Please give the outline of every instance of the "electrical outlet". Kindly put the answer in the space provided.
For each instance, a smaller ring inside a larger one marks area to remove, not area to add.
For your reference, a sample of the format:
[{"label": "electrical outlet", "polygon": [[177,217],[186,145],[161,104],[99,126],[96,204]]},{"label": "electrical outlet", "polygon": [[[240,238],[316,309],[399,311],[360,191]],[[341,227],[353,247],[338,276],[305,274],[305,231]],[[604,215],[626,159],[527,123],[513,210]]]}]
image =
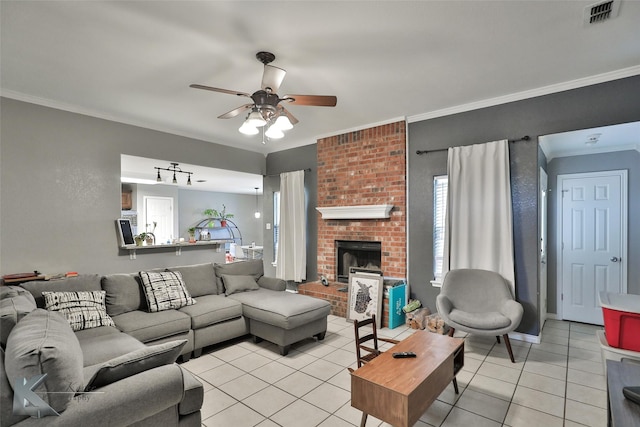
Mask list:
[{"label": "electrical outlet", "polygon": [[271,229],[271,223],[266,223],[266,229],[269,230]]}]

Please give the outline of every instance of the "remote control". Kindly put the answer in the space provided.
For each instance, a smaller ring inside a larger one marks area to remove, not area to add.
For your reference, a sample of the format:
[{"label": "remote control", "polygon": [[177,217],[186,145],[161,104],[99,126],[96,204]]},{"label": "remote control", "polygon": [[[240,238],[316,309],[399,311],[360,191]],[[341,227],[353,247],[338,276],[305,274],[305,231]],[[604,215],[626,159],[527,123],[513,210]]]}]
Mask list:
[{"label": "remote control", "polygon": [[416,357],[416,354],[412,352],[396,352],[391,355],[395,358],[412,358]]}]

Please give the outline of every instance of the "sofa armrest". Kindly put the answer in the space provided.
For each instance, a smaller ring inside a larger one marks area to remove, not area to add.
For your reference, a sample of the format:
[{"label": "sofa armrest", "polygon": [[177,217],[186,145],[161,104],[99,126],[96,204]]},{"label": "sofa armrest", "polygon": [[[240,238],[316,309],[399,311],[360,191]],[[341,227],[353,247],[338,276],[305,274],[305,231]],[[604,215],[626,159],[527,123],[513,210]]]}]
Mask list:
[{"label": "sofa armrest", "polygon": [[286,281],[282,279],[271,277],[261,276],[257,283],[260,287],[271,290],[278,291],[286,291]]},{"label": "sofa armrest", "polygon": [[180,415],[187,415],[198,411],[202,408],[204,392],[202,383],[192,374],[182,367],[182,371],[184,380],[184,397],[179,405],[179,411]]},{"label": "sofa armrest", "polygon": [[184,396],[183,374],[181,368],[176,364],[170,364],[151,369],[97,389],[92,392],[75,396],[65,411],[58,416],[49,416],[42,418],[29,418],[15,425],[24,426],[82,427],[90,424],[92,419],[98,421],[102,427],[127,425],[138,422],[176,405],[176,425],[178,421],[178,413],[177,406]]}]

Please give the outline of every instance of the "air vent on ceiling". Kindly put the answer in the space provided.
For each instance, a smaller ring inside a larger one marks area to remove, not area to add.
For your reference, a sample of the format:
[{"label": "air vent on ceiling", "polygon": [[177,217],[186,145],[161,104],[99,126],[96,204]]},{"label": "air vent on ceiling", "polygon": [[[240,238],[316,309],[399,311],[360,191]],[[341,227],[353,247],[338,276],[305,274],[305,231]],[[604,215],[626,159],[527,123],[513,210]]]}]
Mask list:
[{"label": "air vent on ceiling", "polygon": [[585,7],[584,12],[584,21],[585,25],[588,25],[606,21],[617,16],[618,15],[620,0],[607,0]]}]

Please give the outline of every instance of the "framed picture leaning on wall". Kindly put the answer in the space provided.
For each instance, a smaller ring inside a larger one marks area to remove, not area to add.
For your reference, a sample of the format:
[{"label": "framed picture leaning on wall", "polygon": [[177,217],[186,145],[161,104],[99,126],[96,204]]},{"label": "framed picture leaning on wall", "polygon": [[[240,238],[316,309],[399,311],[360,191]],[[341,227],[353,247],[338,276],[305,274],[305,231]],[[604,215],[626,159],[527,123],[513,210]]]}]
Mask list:
[{"label": "framed picture leaning on wall", "polygon": [[383,277],[381,274],[369,273],[363,273],[349,273],[348,294],[347,317],[347,321],[362,320],[370,318],[375,314],[377,327],[380,328],[382,319],[383,289]]}]

